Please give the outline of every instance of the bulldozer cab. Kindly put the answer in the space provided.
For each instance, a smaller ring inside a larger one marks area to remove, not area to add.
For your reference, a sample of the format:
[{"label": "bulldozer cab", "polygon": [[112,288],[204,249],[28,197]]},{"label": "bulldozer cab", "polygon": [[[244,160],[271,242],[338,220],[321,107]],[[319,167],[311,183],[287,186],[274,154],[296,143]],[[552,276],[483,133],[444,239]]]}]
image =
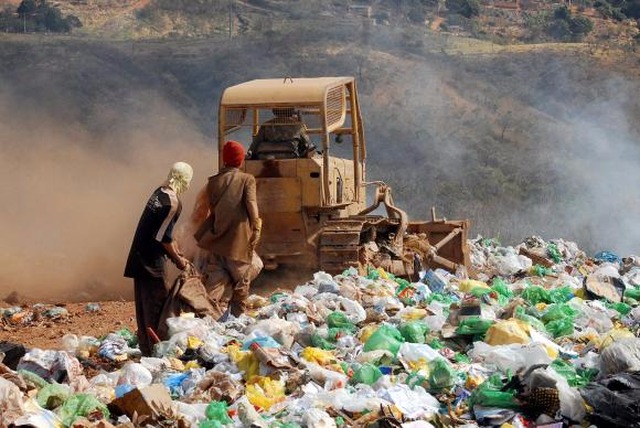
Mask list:
[{"label": "bulldozer cab", "polygon": [[[258,79],[227,88],[220,99],[218,131],[219,164],[222,165],[222,147],[227,140],[234,139],[244,144],[249,153],[244,165],[245,171],[254,175],[257,181],[259,210],[264,224],[259,253],[267,261],[304,263],[315,258],[314,235],[318,235],[323,224],[328,218],[346,216],[360,212],[365,208],[366,196],[363,181],[366,152],[355,80],[351,77],[324,77],[316,78]],[[273,134],[286,134],[287,127],[302,125],[311,149],[303,153],[292,146],[297,142],[285,138],[280,141],[256,141],[265,128]],[[279,112],[288,112],[285,117]]]},{"label": "bulldozer cab", "polygon": [[[453,233],[440,248],[453,256],[435,258],[433,241],[422,246],[431,260],[440,260],[440,265],[451,270],[469,259],[461,247],[466,244],[466,227],[444,221],[421,222],[410,224],[405,213],[393,204],[390,188],[384,182],[365,182],[366,145],[355,79],[351,77],[320,77],[312,78],[258,79],[226,88],[220,99],[218,123],[219,166],[223,164],[222,149],[226,141],[233,139],[243,144],[248,151],[243,169],[256,177],[258,205],[263,222],[262,238],[257,250],[268,270],[282,264],[323,270],[335,274],[349,267],[368,263],[363,257],[364,242],[376,239],[390,241],[389,252],[402,259],[399,270],[414,271],[415,263],[403,256],[403,241],[408,231],[415,231],[427,241]],[[372,205],[368,207],[366,189],[369,184],[376,187]],[[382,203],[387,209],[387,216],[376,216],[371,213]],[[430,238],[432,229],[438,232]]]},{"label": "bulldozer cab", "polygon": [[[364,165],[366,154],[363,130],[354,79],[350,77],[325,77],[315,78],[258,79],[227,88],[221,97],[218,123],[219,161],[221,165],[222,146],[228,139],[235,138],[244,143],[249,153],[246,165],[248,173],[261,172],[266,160],[289,160],[284,168],[309,169],[309,174],[296,174],[302,181],[307,199],[302,205],[320,208],[334,209],[339,206],[345,207],[354,203],[364,202],[365,196],[362,186]],[[256,141],[266,128],[272,134],[286,134],[289,128],[302,126],[312,149],[302,153],[294,149],[287,137],[274,141]],[[337,145],[349,146],[350,159],[342,159],[345,152],[343,147],[334,154]],[[260,156],[253,149],[260,145],[267,145],[267,150],[260,148]],[[278,176],[285,171],[273,171],[273,175]],[[337,162],[340,158],[347,162]],[[279,112],[287,112],[284,116]]]}]

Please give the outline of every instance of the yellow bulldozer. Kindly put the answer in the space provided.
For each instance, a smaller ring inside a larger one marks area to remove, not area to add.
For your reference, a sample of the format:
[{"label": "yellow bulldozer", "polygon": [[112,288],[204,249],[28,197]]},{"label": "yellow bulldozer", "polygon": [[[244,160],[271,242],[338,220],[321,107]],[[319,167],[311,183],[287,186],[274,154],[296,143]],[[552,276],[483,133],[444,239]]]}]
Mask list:
[{"label": "yellow bulldozer", "polygon": [[[257,251],[265,263],[265,269],[276,269],[280,266],[316,269],[336,275],[353,266],[362,272],[371,267],[380,267],[399,276],[415,278],[419,271],[430,268],[443,268],[453,272],[461,266],[469,267],[469,252],[467,246],[468,220],[437,219],[432,208],[430,221],[409,221],[407,214],[394,205],[390,187],[381,181],[366,181],[367,152],[362,118],[355,79],[351,77],[319,77],[308,78],[257,79],[226,88],[220,99],[218,125],[219,164],[222,165],[222,146],[230,139],[242,142],[248,149],[244,170],[256,177],[259,212],[263,222],[262,237]],[[367,204],[367,189],[373,189],[373,195]]]}]

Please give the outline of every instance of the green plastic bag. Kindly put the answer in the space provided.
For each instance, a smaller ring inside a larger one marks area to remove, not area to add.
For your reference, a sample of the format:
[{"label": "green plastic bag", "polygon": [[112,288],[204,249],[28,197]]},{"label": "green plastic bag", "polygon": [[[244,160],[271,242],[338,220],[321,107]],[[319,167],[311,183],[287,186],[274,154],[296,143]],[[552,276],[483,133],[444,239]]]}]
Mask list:
[{"label": "green plastic bag", "polygon": [[565,303],[572,299],[574,296],[573,290],[568,286],[563,286],[550,290],[549,293],[548,303]]},{"label": "green plastic bag", "polygon": [[219,428],[225,425],[232,424],[233,420],[229,416],[226,402],[211,401],[205,410],[206,420],[200,422],[199,427],[202,428]]},{"label": "green plastic bag", "polygon": [[414,286],[406,280],[399,278],[394,278],[394,280],[398,285],[395,292],[396,297],[406,305],[413,306],[416,304],[415,299],[416,290]]},{"label": "green plastic bag", "polygon": [[456,353],[454,356],[454,361],[457,363],[463,363],[467,364],[472,362],[470,361],[472,361],[470,357],[462,353]]},{"label": "green plastic bag", "polygon": [[400,333],[406,342],[415,343],[425,343],[425,335],[429,332],[429,328],[425,323],[418,321],[412,321],[401,325],[399,328]]},{"label": "green plastic bag", "polygon": [[86,417],[90,415],[102,414],[103,418],[108,419],[110,415],[109,411],[106,406],[93,395],[81,393],[69,397],[60,408],[58,414],[65,426],[70,426],[78,417]]},{"label": "green plastic bag", "polygon": [[28,370],[21,369],[16,372],[24,379],[28,386],[32,386],[39,389],[46,387],[49,383],[37,374],[32,372]]},{"label": "green plastic bag", "polygon": [[454,386],[457,378],[457,373],[449,363],[442,358],[437,358],[429,363],[429,371],[428,380],[430,392],[440,392],[449,389]]},{"label": "green plastic bag", "polygon": [[445,346],[440,339],[436,338],[433,338],[428,344],[430,347],[436,350],[444,349],[446,347]]},{"label": "green plastic bag", "polygon": [[568,305],[566,304],[552,304],[547,307],[542,316],[542,320],[546,326],[549,322],[559,320],[563,318],[569,318],[573,320],[577,314],[577,311]]},{"label": "green plastic bag", "polygon": [[536,276],[541,277],[547,276],[553,274],[553,270],[549,268],[547,268],[539,264],[537,264],[533,266],[533,272],[534,272]]},{"label": "green plastic bag", "polygon": [[521,296],[525,301],[531,305],[535,305],[539,303],[549,303],[549,294],[547,290],[539,286],[531,286],[522,291]]},{"label": "green plastic bag", "polygon": [[363,348],[365,352],[376,350],[388,350],[395,356],[397,353],[404,340],[400,332],[394,327],[388,324],[382,324],[368,339]]},{"label": "green plastic bag", "polygon": [[548,322],[545,326],[546,330],[556,338],[562,336],[570,335],[574,333],[574,327],[573,318],[569,317],[565,317],[552,321]]},{"label": "green plastic bag", "polygon": [[126,340],[128,345],[128,346],[133,347],[137,346],[138,342],[137,336],[127,328],[124,328],[117,331],[116,330],[116,334],[120,336]]},{"label": "green plastic bag", "polygon": [[64,403],[71,395],[71,390],[67,385],[59,384],[48,384],[39,390],[36,397],[38,404],[45,409],[52,410],[64,404]]},{"label": "green plastic bag", "polygon": [[492,283],[491,289],[497,294],[504,297],[509,298],[513,297],[513,292],[508,285],[502,278],[495,277]]},{"label": "green plastic bag", "polygon": [[379,273],[376,269],[370,266],[369,266],[367,270],[367,279],[372,280],[377,280],[380,278],[380,274]]},{"label": "green plastic bag", "polygon": [[549,243],[546,248],[548,256],[556,263],[560,263],[562,261],[562,257],[560,252],[557,247],[557,245],[553,243]]},{"label": "green plastic bag", "polygon": [[312,346],[318,348],[325,350],[332,350],[336,348],[335,344],[326,339],[316,332],[315,331],[312,335],[311,340]]},{"label": "green plastic bag", "polygon": [[584,372],[586,376],[579,374],[575,367],[571,364],[560,359],[556,359],[550,365],[555,371],[566,379],[568,383],[571,387],[576,387],[580,388],[586,386],[590,382],[594,372]]},{"label": "green plastic bag", "polygon": [[545,325],[538,319],[533,316],[529,315],[525,313],[525,309],[522,307],[517,307],[514,312],[515,318],[525,322],[531,326],[536,330],[540,332],[546,332]]},{"label": "green plastic bag", "polygon": [[514,409],[520,407],[519,403],[515,400],[515,391],[511,390],[505,391],[501,390],[503,386],[501,381],[499,375],[493,375],[488,379],[477,387],[472,393],[469,399],[469,406],[472,407],[476,405],[487,407]]},{"label": "green plastic bag", "polygon": [[633,299],[637,301],[640,301],[640,287],[637,286],[632,288],[627,288],[624,293],[625,298],[628,297]]},{"label": "green plastic bag", "polygon": [[351,333],[355,333],[357,331],[357,327],[351,322],[349,320],[346,315],[342,312],[333,312],[327,316],[326,322],[330,328],[336,328],[348,331]]},{"label": "green plastic bag", "polygon": [[484,335],[493,323],[493,321],[489,320],[482,319],[479,317],[470,317],[461,321],[456,330],[457,335]]},{"label": "green plastic bag", "polygon": [[350,380],[350,383],[354,385],[361,384],[371,385],[377,381],[381,376],[382,378],[382,373],[379,368],[370,363],[365,363],[355,370],[353,376]]},{"label": "green plastic bag", "polygon": [[445,304],[450,306],[454,301],[454,300],[450,295],[434,292],[428,296],[426,300],[427,304],[429,304],[434,301]]},{"label": "green plastic bag", "polygon": [[471,289],[469,294],[470,294],[477,298],[481,298],[486,295],[492,293],[492,289],[483,287],[475,287]]},{"label": "green plastic bag", "polygon": [[622,315],[626,315],[631,312],[632,308],[629,304],[622,302],[616,302],[614,303],[606,302],[606,307],[610,309],[614,309]]},{"label": "green plastic bag", "polygon": [[352,335],[354,332],[348,329],[340,328],[328,328],[327,340],[332,343],[336,343],[339,338],[346,336]]},{"label": "green plastic bag", "polygon": [[280,292],[276,292],[271,295],[269,300],[270,300],[271,303],[277,303],[278,301],[279,300],[287,297],[287,294]]}]

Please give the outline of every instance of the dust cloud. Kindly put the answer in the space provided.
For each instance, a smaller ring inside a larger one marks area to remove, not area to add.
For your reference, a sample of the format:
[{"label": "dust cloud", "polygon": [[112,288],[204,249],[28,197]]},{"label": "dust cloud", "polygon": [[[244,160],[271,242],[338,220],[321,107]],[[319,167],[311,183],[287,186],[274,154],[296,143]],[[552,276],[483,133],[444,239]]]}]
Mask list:
[{"label": "dust cloud", "polygon": [[127,299],[132,297],[132,283],[122,275],[131,240],[144,205],[151,192],[164,181],[173,162],[186,161],[194,167],[193,188],[183,196],[183,213],[179,224],[188,218],[197,190],[217,167],[216,149],[211,138],[194,129],[187,119],[159,98],[149,105],[147,112],[134,121],[138,126],[115,129],[99,141],[82,124],[57,121],[50,112],[19,108],[18,98],[0,90],[0,185],[3,202],[0,211],[0,222],[3,226],[0,260],[0,301],[13,291],[26,298],[44,301],[86,301],[102,299]]}]

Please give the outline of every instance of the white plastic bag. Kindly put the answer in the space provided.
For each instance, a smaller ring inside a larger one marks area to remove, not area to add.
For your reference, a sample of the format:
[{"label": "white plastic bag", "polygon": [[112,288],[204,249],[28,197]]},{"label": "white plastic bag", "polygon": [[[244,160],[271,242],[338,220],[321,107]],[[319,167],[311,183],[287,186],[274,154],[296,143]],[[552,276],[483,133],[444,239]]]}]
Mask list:
[{"label": "white plastic bag", "polygon": [[442,358],[438,352],[426,344],[422,344],[405,342],[400,347],[397,356],[398,359],[406,369],[410,369],[416,366],[424,365],[438,358]]},{"label": "white plastic bag", "polygon": [[474,348],[467,354],[474,362],[481,363],[487,366],[495,367],[504,372],[508,370],[515,372],[526,369],[537,364],[550,364],[553,360],[548,354],[544,345],[540,343],[532,343],[524,345],[519,344],[515,344],[492,346],[484,342],[474,342]]},{"label": "white plastic bag", "polygon": [[150,385],[152,382],[152,373],[140,363],[129,362],[120,369],[120,376],[118,380],[118,385],[123,385],[128,384],[133,386],[136,388],[143,388]]},{"label": "white plastic bag", "polygon": [[2,415],[2,422],[8,426],[18,417],[23,414],[24,410],[22,394],[19,388],[11,382],[1,377],[0,378],[0,415]]},{"label": "white plastic bag", "polygon": [[328,413],[321,409],[317,408],[311,408],[306,411],[303,418],[303,423],[305,427],[312,428],[332,428],[337,427],[335,422]]}]

